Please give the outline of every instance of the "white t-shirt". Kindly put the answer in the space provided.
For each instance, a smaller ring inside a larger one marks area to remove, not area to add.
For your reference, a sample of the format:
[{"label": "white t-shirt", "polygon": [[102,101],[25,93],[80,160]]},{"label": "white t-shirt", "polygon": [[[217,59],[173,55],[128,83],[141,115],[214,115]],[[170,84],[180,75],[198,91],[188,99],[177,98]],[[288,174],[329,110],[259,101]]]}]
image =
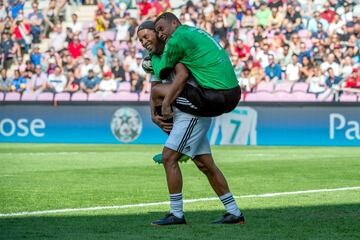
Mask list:
[{"label": "white t-shirt", "polygon": [[48,84],[54,88],[56,92],[63,92],[66,84],[67,82],[67,80],[65,76],[61,74],[57,76],[55,74],[51,74],[48,79]]},{"label": "white t-shirt", "polygon": [[54,32],[50,34],[49,41],[49,46],[54,48],[57,52],[61,50],[65,47],[66,33],[62,32],[58,33],[56,32]]},{"label": "white t-shirt", "polygon": [[83,28],[82,29],[82,25],[78,20],[76,23],[70,22],[67,26],[67,27],[72,29],[73,33],[80,32],[81,32]]},{"label": "white t-shirt", "polygon": [[301,66],[300,63],[298,63],[295,65],[292,63],[288,65],[287,64],[286,71],[287,80],[291,82],[295,82],[299,80],[300,78],[300,70]]},{"label": "white t-shirt", "polygon": [[104,79],[100,81],[99,89],[102,91],[116,91],[117,85],[116,81],[113,79],[106,80]]},{"label": "white t-shirt", "polygon": [[127,24],[120,24],[116,26],[117,33],[116,36],[116,40],[119,41],[127,41],[129,38],[129,32],[128,34],[129,25]]},{"label": "white t-shirt", "polygon": [[237,80],[239,81],[239,86],[246,89],[246,91],[251,91],[251,86],[254,86],[256,82],[256,81],[254,77],[241,77]]},{"label": "white t-shirt", "polygon": [[317,76],[313,76],[310,81],[309,92],[312,93],[317,93],[324,92],[325,90],[325,77],[322,75],[318,77]]},{"label": "white t-shirt", "polygon": [[88,75],[88,72],[90,69],[95,70],[92,68],[94,68],[93,64],[87,64],[89,65],[83,64],[81,67],[80,72],[81,70],[81,77],[84,77]]}]

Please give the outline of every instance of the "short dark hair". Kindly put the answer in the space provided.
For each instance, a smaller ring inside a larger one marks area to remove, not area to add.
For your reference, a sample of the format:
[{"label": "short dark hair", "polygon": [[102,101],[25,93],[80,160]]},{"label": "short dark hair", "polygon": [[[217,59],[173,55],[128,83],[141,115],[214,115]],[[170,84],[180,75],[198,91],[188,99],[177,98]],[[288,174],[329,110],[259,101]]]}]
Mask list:
[{"label": "short dark hair", "polygon": [[163,19],[168,22],[171,23],[169,22],[176,21],[180,26],[181,24],[181,23],[179,19],[178,19],[176,15],[170,12],[166,12],[164,13],[159,16],[158,16],[154,22],[155,25],[159,20]]}]

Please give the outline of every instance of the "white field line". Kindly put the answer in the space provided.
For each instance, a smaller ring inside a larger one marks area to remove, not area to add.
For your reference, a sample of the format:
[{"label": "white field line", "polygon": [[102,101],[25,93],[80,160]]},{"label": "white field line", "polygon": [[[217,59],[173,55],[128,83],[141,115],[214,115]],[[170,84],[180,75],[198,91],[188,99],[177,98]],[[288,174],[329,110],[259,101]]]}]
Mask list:
[{"label": "white field line", "polygon": [[[83,208],[74,208],[62,209],[39,211],[23,212],[0,214],[0,217],[27,216],[30,215],[40,215],[58,213],[78,212],[83,211],[92,211],[112,209],[138,208],[143,207],[164,205],[168,205],[170,203],[167,201],[165,202],[161,202],[145,203],[124,205],[106,206],[102,206]],[[286,192],[272,193],[258,194],[238,196],[233,197],[237,199],[250,198],[267,198],[286,195],[294,195],[315,193],[328,192],[345,191],[360,190],[360,186],[356,186],[354,187],[348,187],[328,189],[306,190],[302,191]],[[219,197],[213,197],[209,198],[203,198],[184,200],[184,203],[204,202],[209,201],[219,200]]]}]

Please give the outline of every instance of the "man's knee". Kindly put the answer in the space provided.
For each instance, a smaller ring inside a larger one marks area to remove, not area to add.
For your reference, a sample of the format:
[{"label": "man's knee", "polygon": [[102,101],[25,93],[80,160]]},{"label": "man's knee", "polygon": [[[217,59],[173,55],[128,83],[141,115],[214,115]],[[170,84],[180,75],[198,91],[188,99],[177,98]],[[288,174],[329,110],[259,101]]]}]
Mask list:
[{"label": "man's knee", "polygon": [[166,148],[163,151],[162,156],[163,154],[163,164],[166,166],[170,166],[178,164],[178,160],[181,155],[177,152]]},{"label": "man's knee", "polygon": [[206,175],[207,175],[214,171],[214,167],[216,167],[213,163],[213,161],[210,154],[209,156],[206,155],[201,155],[203,156],[198,156],[194,158],[194,162],[200,171],[201,171]]}]

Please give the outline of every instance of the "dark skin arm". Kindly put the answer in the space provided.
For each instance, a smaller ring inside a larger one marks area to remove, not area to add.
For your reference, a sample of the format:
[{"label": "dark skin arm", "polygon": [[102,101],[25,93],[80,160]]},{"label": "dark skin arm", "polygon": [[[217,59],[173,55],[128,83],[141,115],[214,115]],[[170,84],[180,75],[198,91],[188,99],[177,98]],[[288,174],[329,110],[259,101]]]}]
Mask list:
[{"label": "dark skin arm", "polygon": [[173,117],[173,114],[171,110],[171,105],[184,89],[186,83],[189,76],[189,73],[187,69],[184,64],[178,63],[177,63],[175,67],[175,78],[171,85],[170,86],[169,90],[164,99],[162,103],[162,114],[164,118],[165,119],[169,119]]},{"label": "dark skin arm", "polygon": [[[151,96],[150,95],[150,99],[151,117],[152,121],[162,129],[165,133],[169,134],[172,128],[173,124],[171,123],[167,123],[163,120],[166,120],[161,116],[157,115],[155,110],[155,106],[160,104],[156,104]],[[162,83],[156,82],[152,82],[151,84],[151,88]],[[152,94],[152,91],[149,93]]]}]

